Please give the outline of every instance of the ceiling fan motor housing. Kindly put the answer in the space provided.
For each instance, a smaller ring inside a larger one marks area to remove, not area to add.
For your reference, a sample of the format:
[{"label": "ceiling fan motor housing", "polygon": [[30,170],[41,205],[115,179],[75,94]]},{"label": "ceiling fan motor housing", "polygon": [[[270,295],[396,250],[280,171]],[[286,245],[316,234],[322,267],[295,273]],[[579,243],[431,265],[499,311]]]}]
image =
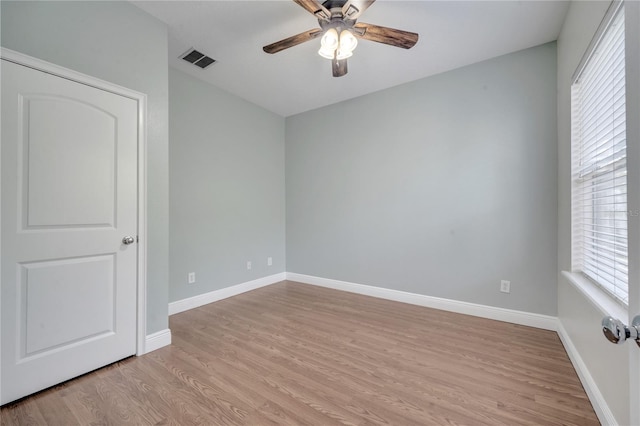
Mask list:
[{"label": "ceiling fan motor housing", "polygon": [[338,8],[342,9],[347,2],[346,0],[327,0],[321,4],[329,10],[336,8]]},{"label": "ceiling fan motor housing", "polygon": [[351,29],[357,21],[354,19],[349,19],[348,16],[358,11],[356,7],[350,4],[349,8],[345,14],[343,14],[343,8],[347,1],[345,0],[328,0],[323,3],[323,5],[331,14],[329,19],[318,18],[319,26],[325,31],[332,27],[339,31],[343,29]]}]

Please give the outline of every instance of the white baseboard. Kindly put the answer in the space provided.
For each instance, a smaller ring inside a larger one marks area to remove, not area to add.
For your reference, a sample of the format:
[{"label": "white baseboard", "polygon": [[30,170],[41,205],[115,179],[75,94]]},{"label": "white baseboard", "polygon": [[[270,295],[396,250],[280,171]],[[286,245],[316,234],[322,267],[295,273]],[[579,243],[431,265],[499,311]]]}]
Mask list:
[{"label": "white baseboard", "polygon": [[617,425],[616,419],[596,384],[581,356],[569,336],[561,321],[558,321],[558,327],[557,332],[574,367],[601,424],[606,425]]},{"label": "white baseboard", "polygon": [[236,285],[229,287],[213,291],[192,297],[169,303],[169,315],[175,314],[192,309],[217,301],[259,288],[280,282],[286,280],[286,273],[283,272]]},{"label": "white baseboard", "polygon": [[148,353],[169,345],[171,344],[171,333],[170,329],[165,329],[148,335],[147,334],[145,341],[145,353]]},{"label": "white baseboard", "polygon": [[323,278],[287,272],[286,276],[288,280],[355,293],[432,308],[507,322],[543,329],[557,331],[557,317],[550,316],[483,305],[423,295],[378,287]]}]

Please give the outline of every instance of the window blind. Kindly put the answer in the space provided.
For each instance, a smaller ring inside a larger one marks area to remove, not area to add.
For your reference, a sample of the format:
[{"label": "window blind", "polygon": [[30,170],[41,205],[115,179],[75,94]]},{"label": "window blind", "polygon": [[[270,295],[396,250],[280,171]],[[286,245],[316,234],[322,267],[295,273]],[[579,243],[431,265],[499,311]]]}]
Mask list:
[{"label": "window blind", "polygon": [[625,47],[624,6],[620,6],[594,47],[572,86],[572,256],[573,270],[582,273],[624,304],[628,304],[628,265],[626,135],[625,80]]}]

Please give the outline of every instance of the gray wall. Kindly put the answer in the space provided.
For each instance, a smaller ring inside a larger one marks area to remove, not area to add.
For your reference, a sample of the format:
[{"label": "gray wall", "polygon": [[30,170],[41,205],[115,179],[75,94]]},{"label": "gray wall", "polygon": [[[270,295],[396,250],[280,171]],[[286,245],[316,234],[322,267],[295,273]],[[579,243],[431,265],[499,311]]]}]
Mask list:
[{"label": "gray wall", "polygon": [[[287,271],[548,315],[556,315],[557,142],[556,123],[556,44],[550,43],[288,118],[286,122]],[[500,279],[511,280],[511,294],[499,293]]]},{"label": "gray wall", "polygon": [[[590,373],[617,421],[621,425],[630,424],[629,415],[629,354],[627,348],[610,344],[602,336],[600,322],[603,316],[609,314],[593,304],[582,292],[576,289],[559,271],[571,271],[571,140],[570,89],[572,76],[596,31],[609,5],[608,1],[581,2],[571,3],[558,43],[558,157],[559,161],[558,184],[558,315],[561,323]],[[611,375],[611,365],[615,365],[616,373]]]},{"label": "gray wall", "polygon": [[38,2],[22,1],[18,2],[2,1],[0,5],[1,11],[1,46],[148,94],[148,279],[147,334],[167,328],[168,267],[168,110],[167,29],[164,25],[136,7],[126,2]]},{"label": "gray wall", "polygon": [[[174,301],[285,271],[285,247],[284,118],[174,69],[169,70],[170,100],[170,291],[169,300]],[[187,284],[187,272],[196,272],[196,284]],[[268,256],[273,257],[273,266],[267,266]],[[252,261],[252,270],[247,270],[246,261]]]}]

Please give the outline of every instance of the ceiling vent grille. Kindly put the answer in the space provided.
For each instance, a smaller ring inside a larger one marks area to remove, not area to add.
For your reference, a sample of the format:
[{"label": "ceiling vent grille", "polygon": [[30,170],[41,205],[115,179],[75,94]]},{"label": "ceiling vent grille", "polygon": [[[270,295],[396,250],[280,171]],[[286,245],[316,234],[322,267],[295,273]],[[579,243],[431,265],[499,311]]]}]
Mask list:
[{"label": "ceiling vent grille", "polygon": [[216,60],[192,48],[179,57],[184,60],[203,69],[204,69],[213,64]]}]

